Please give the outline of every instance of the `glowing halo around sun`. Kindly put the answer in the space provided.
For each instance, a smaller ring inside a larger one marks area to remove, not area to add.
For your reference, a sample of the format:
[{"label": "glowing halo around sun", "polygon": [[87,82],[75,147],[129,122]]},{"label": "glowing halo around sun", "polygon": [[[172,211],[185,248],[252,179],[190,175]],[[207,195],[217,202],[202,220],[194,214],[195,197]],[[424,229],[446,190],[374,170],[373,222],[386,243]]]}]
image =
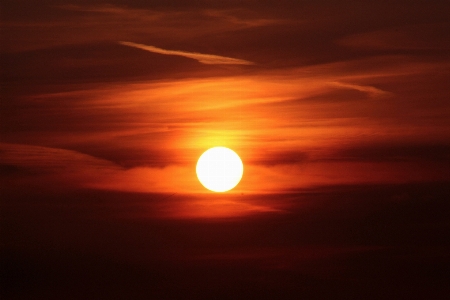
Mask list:
[{"label": "glowing halo around sun", "polygon": [[202,154],[198,160],[196,168],[197,177],[202,185],[209,190],[216,192],[224,192],[233,189],[241,180],[243,173],[243,164],[239,156],[231,149],[224,147],[215,147],[209,149]]}]

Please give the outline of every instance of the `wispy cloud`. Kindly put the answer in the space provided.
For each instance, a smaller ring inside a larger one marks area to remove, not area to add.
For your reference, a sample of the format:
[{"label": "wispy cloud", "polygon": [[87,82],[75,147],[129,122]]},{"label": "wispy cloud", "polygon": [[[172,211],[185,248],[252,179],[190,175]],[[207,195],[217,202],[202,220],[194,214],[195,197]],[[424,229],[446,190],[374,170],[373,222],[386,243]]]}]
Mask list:
[{"label": "wispy cloud", "polygon": [[335,81],[332,82],[330,82],[330,85],[342,88],[349,89],[357,90],[358,91],[367,93],[373,97],[381,95],[386,95],[390,93],[372,86],[353,84],[346,83]]},{"label": "wispy cloud", "polygon": [[251,65],[255,63],[245,60],[239,59],[209,54],[205,54],[193,52],[189,52],[174,50],[169,50],[156,47],[149,45],[140,44],[131,42],[123,41],[118,42],[123,45],[132,47],[155,53],[167,55],[173,55],[185,57],[197,60],[201,63],[206,64],[228,64]]}]

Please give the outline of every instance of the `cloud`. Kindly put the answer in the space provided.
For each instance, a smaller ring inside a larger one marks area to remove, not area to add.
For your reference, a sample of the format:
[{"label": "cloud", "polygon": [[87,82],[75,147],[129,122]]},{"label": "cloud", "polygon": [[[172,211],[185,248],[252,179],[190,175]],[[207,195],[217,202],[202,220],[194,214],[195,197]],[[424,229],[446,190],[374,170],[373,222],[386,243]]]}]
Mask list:
[{"label": "cloud", "polygon": [[20,144],[0,143],[0,176],[14,176],[17,182],[28,186],[32,185],[51,188],[79,187],[99,189],[138,192],[175,192],[195,190],[200,190],[200,185],[196,183],[195,171],[188,167],[171,166],[164,168],[141,167],[137,168],[124,168],[111,161],[76,151],[59,148]]},{"label": "cloud", "polygon": [[132,47],[144,50],[151,52],[156,53],[167,55],[175,55],[189,58],[194,59],[204,64],[228,64],[251,65],[255,63],[245,60],[239,59],[209,54],[205,54],[193,52],[189,52],[173,50],[168,50],[148,45],[140,44],[131,42],[123,41],[118,42],[123,45]]},{"label": "cloud", "polygon": [[344,83],[343,82],[333,81],[334,82],[330,82],[330,85],[346,89],[350,89],[355,90],[362,92],[368,93],[370,95],[374,97],[377,96],[389,94],[389,92],[382,90],[372,86],[361,85]]}]

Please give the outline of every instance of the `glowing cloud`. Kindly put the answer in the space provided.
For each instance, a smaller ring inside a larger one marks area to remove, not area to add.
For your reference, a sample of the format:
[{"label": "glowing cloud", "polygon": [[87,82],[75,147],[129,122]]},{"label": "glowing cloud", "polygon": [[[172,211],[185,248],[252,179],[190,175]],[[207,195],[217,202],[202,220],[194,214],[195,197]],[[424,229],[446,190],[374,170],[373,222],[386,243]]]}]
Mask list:
[{"label": "glowing cloud", "polygon": [[248,61],[240,59],[232,58],[228,57],[209,54],[205,54],[193,52],[188,52],[173,50],[168,50],[148,45],[140,44],[131,42],[121,41],[119,43],[123,45],[132,47],[144,50],[151,52],[156,53],[167,55],[175,55],[189,58],[194,59],[201,63],[206,64],[228,64],[251,65],[255,63]]}]

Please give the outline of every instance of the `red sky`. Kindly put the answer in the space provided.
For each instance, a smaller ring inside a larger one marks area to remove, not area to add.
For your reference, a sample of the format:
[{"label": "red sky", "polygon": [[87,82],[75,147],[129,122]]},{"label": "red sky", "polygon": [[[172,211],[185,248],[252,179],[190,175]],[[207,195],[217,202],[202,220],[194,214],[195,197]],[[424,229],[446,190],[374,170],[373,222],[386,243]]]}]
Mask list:
[{"label": "red sky", "polygon": [[[97,195],[110,195],[113,200],[144,195],[157,199],[140,211],[138,218],[187,220],[267,215],[286,216],[303,206],[292,194],[341,186],[362,187],[384,185],[432,185],[450,181],[450,139],[450,29],[448,1],[336,1],[330,0],[224,1],[64,0],[5,0],[0,4],[1,24],[0,174],[6,210],[20,213],[11,217],[11,224],[20,224],[24,215],[22,202],[32,199],[46,207],[47,199],[96,199]],[[215,196],[201,186],[195,175],[195,165],[200,154],[212,146],[225,146],[237,151],[244,163],[244,178],[232,192]],[[236,252],[244,258],[249,249],[244,247],[228,252],[206,256],[221,259]],[[398,191],[385,197],[392,199],[413,197],[413,192]],[[292,255],[290,246],[275,249],[276,256]],[[272,257],[272,250],[257,248],[262,257]],[[333,251],[353,251],[352,247]],[[323,258],[328,252],[320,247]]]}]

